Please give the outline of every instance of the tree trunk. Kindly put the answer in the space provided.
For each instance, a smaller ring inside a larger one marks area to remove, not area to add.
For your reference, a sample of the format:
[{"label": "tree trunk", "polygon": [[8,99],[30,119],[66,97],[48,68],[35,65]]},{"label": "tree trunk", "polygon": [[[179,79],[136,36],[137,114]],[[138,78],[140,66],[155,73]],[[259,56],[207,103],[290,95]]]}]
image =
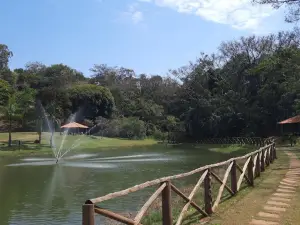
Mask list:
[{"label": "tree trunk", "polygon": [[11,133],[12,127],[11,120],[11,116],[9,116],[9,131],[8,146],[11,147],[12,145],[12,140]]},{"label": "tree trunk", "polygon": [[9,133],[8,146],[11,147],[12,145],[11,131],[11,128],[9,128]]},{"label": "tree trunk", "polygon": [[50,142],[50,146],[52,149],[53,145],[53,131],[51,133]]},{"label": "tree trunk", "polygon": [[39,131],[39,144],[41,144],[42,138],[42,123],[43,125],[42,119],[40,119],[40,122],[39,126],[40,124]]},{"label": "tree trunk", "polygon": [[53,146],[54,148],[53,143],[53,138],[55,130],[55,122],[52,121],[52,125],[54,125],[52,130],[51,131],[50,144],[51,149]]}]

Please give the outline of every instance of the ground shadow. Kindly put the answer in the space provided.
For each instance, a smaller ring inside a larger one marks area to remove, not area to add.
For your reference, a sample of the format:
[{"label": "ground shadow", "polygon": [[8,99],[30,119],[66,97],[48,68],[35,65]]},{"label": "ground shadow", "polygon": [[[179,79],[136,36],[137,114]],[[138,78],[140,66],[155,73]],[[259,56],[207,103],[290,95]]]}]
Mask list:
[{"label": "ground shadow", "polygon": [[12,144],[12,146],[8,146],[7,142],[2,142],[4,141],[0,142],[0,151],[18,151],[20,150],[25,151],[40,150],[44,148],[49,148],[50,151],[50,149],[49,144],[36,144],[32,141],[22,141],[20,146],[19,144],[18,144],[14,141]]}]

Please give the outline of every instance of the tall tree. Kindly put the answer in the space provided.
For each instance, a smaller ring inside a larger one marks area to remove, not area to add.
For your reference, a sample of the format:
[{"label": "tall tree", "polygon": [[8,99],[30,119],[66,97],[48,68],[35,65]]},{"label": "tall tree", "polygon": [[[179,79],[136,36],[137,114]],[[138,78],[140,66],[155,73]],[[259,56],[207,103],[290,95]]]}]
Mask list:
[{"label": "tall tree", "polygon": [[12,143],[12,134],[11,136],[12,130],[12,125],[13,121],[17,121],[20,120],[21,116],[21,112],[22,110],[18,104],[15,94],[11,94],[8,99],[7,104],[3,106],[0,106],[0,111],[2,114],[2,119],[9,122],[8,131],[9,134],[8,139],[8,146],[11,147]]},{"label": "tall tree", "polygon": [[72,104],[72,113],[77,113],[77,119],[82,120],[85,118],[95,121],[97,117],[101,116],[106,118],[110,118],[113,112],[114,108],[114,99],[109,89],[99,86],[91,84],[87,84],[83,85],[76,85],[69,89],[68,88],[68,93],[70,97],[70,100]]},{"label": "tall tree", "polygon": [[1,70],[8,69],[8,66],[9,60],[13,55],[13,54],[9,49],[7,45],[1,44],[0,45],[0,73],[1,71]]},{"label": "tall tree", "polygon": [[286,6],[288,9],[288,13],[286,16],[285,21],[291,23],[296,22],[300,20],[300,0],[252,0],[253,2],[261,4],[267,4],[277,9],[281,7]]}]

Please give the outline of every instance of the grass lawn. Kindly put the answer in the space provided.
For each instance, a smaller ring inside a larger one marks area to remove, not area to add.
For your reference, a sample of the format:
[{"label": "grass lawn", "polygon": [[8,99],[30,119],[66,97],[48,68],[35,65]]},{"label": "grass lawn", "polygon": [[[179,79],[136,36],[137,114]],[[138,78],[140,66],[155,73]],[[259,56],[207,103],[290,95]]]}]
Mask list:
[{"label": "grass lawn", "polygon": [[[16,133],[12,133],[13,146],[10,148],[7,147],[8,133],[0,133],[0,156],[16,156],[21,155],[44,154],[51,154],[52,152],[50,148],[50,133],[43,133],[42,138],[42,144],[34,144],[34,142],[38,137],[37,133],[33,132],[18,132]],[[69,135],[65,137],[63,148],[67,149],[73,146],[75,151],[84,149],[88,151],[95,151],[122,147],[147,146],[158,144],[155,140],[151,139],[139,140],[131,140],[112,138],[103,138],[94,136],[76,135]],[[63,137],[59,133],[55,133],[54,143],[56,147],[60,147],[62,142]],[[22,143],[20,150],[15,141],[20,140]]]},{"label": "grass lawn", "polygon": [[[95,136],[75,135],[69,135],[65,137],[63,148],[68,149],[73,146],[73,152],[80,149],[81,153],[83,149],[90,152],[108,149],[123,148],[127,148],[143,146],[159,147],[160,149],[163,146],[153,139],[135,140],[122,139],[114,138],[103,138]],[[13,146],[9,148],[7,145],[8,133],[0,133],[0,156],[6,156],[39,155],[52,154],[50,147],[50,133],[44,132],[42,136],[42,144],[34,144],[34,141],[38,139],[38,134],[35,132],[17,132],[12,134]],[[173,147],[180,148],[197,148],[206,149],[213,153],[223,153],[237,155],[241,155],[255,149],[255,146],[243,145],[245,146],[237,145],[195,145],[197,146],[186,144],[188,145],[177,145]],[[57,148],[61,147],[62,140],[64,136],[60,135],[59,133],[55,133],[54,139],[54,143]],[[17,144],[17,140],[20,140],[22,143],[20,150]]]}]

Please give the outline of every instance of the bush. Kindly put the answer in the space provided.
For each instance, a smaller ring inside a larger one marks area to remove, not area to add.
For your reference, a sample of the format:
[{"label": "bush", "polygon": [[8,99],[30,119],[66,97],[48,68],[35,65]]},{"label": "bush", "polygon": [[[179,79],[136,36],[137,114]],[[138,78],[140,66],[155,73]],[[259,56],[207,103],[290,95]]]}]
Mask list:
[{"label": "bush", "polygon": [[184,132],[169,132],[168,135],[168,142],[171,143],[180,143],[188,141],[186,136]]},{"label": "bush", "polygon": [[132,139],[144,139],[146,136],[146,127],[145,123],[137,118],[133,117],[129,117],[131,118],[123,118],[112,120],[109,123],[107,127],[103,130],[98,132],[99,133],[97,134],[102,136],[102,134],[109,137],[116,137]]},{"label": "bush", "polygon": [[160,130],[156,130],[153,134],[154,139],[162,141],[165,141],[167,138],[168,134],[166,133],[161,132]]},{"label": "bush", "polygon": [[121,121],[121,119],[117,119],[110,121],[108,125],[104,130],[100,131],[99,132],[98,134],[102,136],[103,134],[103,136],[114,137],[120,137],[120,131],[122,126]]},{"label": "bush", "polygon": [[121,127],[120,132],[120,137],[124,138],[135,139],[144,139],[146,136],[146,127],[144,122],[136,118],[132,117],[133,118],[126,118],[122,119]]},{"label": "bush", "polygon": [[147,123],[146,128],[146,135],[148,136],[152,136],[157,130],[156,126],[155,125],[151,123]]}]

